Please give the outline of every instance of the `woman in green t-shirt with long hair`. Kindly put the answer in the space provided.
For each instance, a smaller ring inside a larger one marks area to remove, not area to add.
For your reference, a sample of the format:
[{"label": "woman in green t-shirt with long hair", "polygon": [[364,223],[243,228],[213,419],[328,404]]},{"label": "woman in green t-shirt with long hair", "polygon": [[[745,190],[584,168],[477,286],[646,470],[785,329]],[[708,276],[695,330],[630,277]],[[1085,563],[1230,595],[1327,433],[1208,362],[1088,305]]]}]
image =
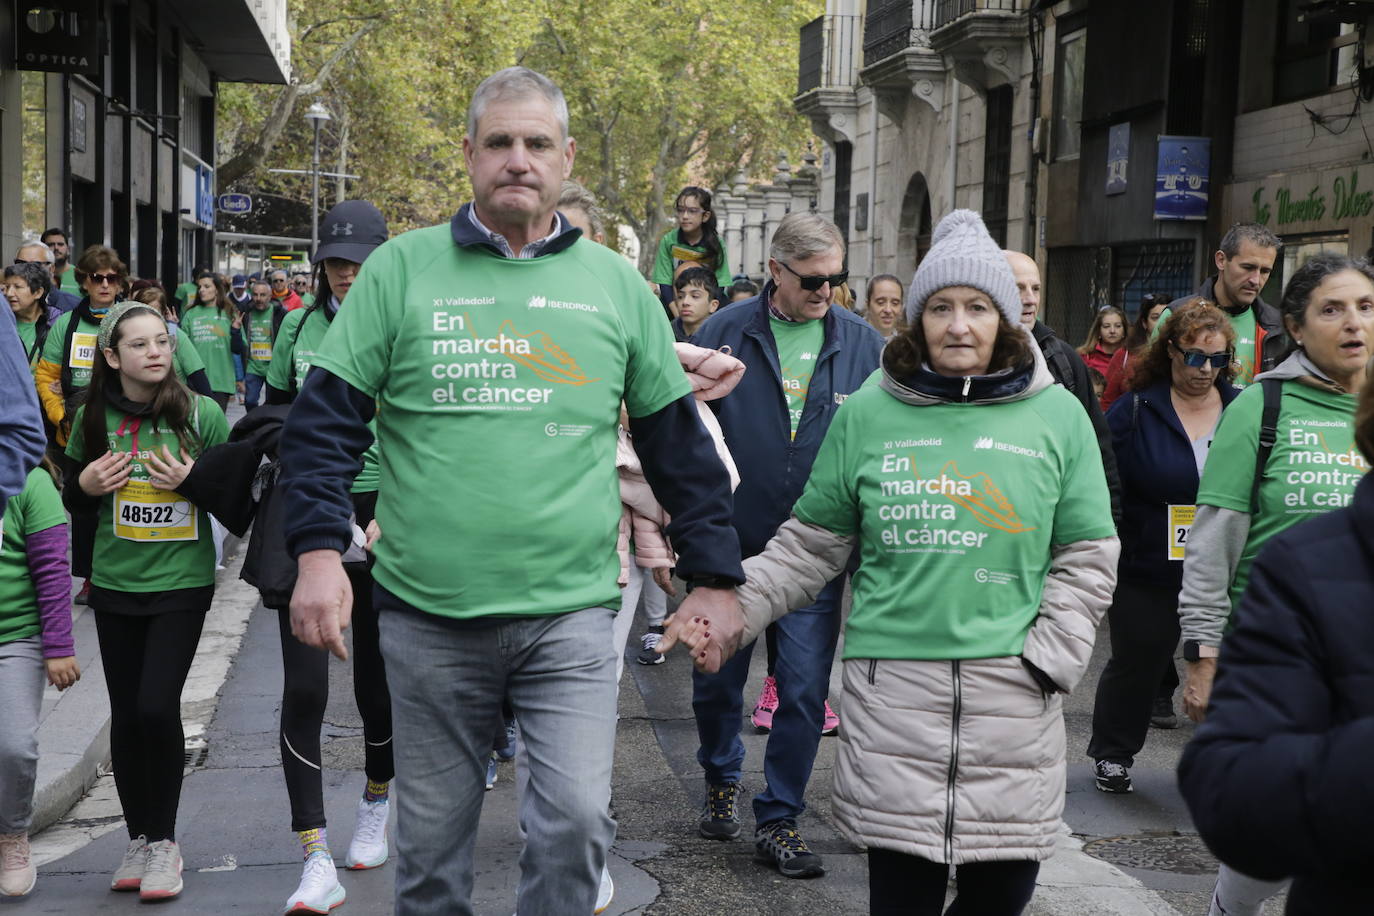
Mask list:
[{"label": "woman in green t-shirt with long hair", "polygon": [[94,510],[98,516],[89,601],[94,614],[111,709],[111,755],[130,842],[110,885],[115,890],[137,890],[145,901],[174,897],[181,891],[181,857],[174,834],[182,777],[184,742],[180,713],[180,696],[214,592],[215,551],[209,518],[190,495],[187,479],[203,450],[228,440],[227,421],[212,399],[191,393],[172,373],[172,341],[165,321],[152,305],[129,301],[112,306],[99,325],[88,400],[77,412],[66,454],[73,461],[63,492],[69,510]]},{"label": "woman in green t-shirt with long hair", "polygon": [[[1354,415],[1374,343],[1374,267],[1343,255],[1318,254],[1296,271],[1284,289],[1280,307],[1286,331],[1298,349],[1272,370],[1261,374],[1227,409],[1216,432],[1199,487],[1197,512],[1188,536],[1179,606],[1184,655],[1188,670],[1183,698],[1185,712],[1200,723],[1208,706],[1222,635],[1248,581],[1250,564],[1267,540],[1302,520],[1348,504],[1368,464],[1354,445]],[[1214,911],[1244,916],[1261,913],[1264,900],[1282,890],[1286,883],[1252,879],[1222,864],[1214,897]],[[1273,444],[1261,467],[1259,454],[1266,401],[1265,388],[1279,386]]]},{"label": "woman in green t-shirt with long hair", "polygon": [[181,320],[182,333],[187,334],[203,359],[212,390],[212,397],[222,409],[226,409],[229,400],[236,390],[236,383],[233,353],[242,351],[242,343],[236,344],[231,338],[231,329],[241,326],[242,314],[228,298],[228,288],[222,276],[208,273],[197,280],[197,301],[185,310]]}]

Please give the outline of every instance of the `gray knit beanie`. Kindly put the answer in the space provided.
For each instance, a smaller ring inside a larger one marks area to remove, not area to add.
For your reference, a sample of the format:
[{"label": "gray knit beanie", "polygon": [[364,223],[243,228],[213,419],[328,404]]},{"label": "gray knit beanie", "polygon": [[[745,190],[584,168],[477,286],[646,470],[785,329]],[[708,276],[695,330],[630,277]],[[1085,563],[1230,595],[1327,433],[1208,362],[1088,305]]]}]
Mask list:
[{"label": "gray knit beanie", "polygon": [[1019,327],[1022,303],[1013,275],[1001,249],[989,234],[979,214],[966,208],[951,212],[941,219],[933,233],[931,247],[915,272],[908,295],[905,311],[907,324],[914,326],[930,297],[940,289],[956,286],[973,287],[986,293],[1012,327]]}]

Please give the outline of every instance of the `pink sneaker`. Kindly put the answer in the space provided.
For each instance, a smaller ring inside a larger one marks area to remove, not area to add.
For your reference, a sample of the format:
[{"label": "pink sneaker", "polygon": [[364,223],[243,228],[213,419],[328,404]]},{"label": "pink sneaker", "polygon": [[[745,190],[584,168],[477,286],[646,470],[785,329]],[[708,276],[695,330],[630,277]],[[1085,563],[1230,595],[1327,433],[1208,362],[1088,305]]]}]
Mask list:
[{"label": "pink sneaker", "polygon": [[833,711],[827,699],[824,706],[823,735],[836,735],[839,725],[839,716]]},{"label": "pink sneaker", "polygon": [[762,689],[754,710],[751,716],[751,722],[758,731],[767,731],[771,730],[774,714],[778,707],[778,698],[775,677],[767,676],[764,681]]}]

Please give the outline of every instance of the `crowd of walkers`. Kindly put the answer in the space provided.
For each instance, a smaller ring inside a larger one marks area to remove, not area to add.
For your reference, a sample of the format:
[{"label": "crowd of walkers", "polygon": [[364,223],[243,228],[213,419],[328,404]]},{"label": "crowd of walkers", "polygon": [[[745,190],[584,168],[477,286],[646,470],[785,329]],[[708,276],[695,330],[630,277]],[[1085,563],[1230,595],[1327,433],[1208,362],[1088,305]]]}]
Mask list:
[{"label": "crowd of walkers", "polygon": [[[129,841],[110,886],[155,901],[183,892],[176,824],[183,768],[179,698],[212,600],[221,532],[249,537],[242,573],[278,617],[283,675],[279,750],[303,871],[285,912],[326,913],[346,900],[324,819],[322,737],[330,652],[350,661],[365,743],[365,768],[345,869],[395,864],[397,914],[470,914],[477,819],[498,759],[517,758],[521,853],[520,914],[602,913],[615,893],[605,860],[616,829],[609,798],[618,684],[626,657],[654,666],[678,643],[691,653],[704,838],[730,843],[744,832],[743,721],[767,732],[762,789],[751,796],[755,858],[787,878],[821,877],[826,863],[805,839],[804,796],[823,735],[838,732],[832,813],[843,836],[867,854],[870,913],[942,914],[954,873],[956,914],[1022,913],[1060,836],[1068,752],[1062,702],[1086,674],[1100,620],[1110,621],[1111,657],[1097,684],[1088,753],[1099,790],[1125,794],[1151,725],[1175,726],[1176,650],[1183,644],[1183,712],[1200,725],[1179,769],[1184,795],[1222,862],[1211,913],[1254,914],[1291,880],[1289,913],[1340,913],[1361,898],[1369,662],[1360,612],[1373,598],[1367,469],[1374,452],[1374,399],[1364,387],[1374,326],[1374,267],[1341,255],[1315,255],[1288,277],[1277,309],[1259,298],[1282,242],[1261,225],[1235,225],[1219,243],[1215,273],[1192,295],[1097,311],[1085,344],[1075,348],[1040,321],[1040,268],[1029,255],[999,249],[974,211],[947,213],[909,283],[884,273],[851,293],[841,232],[816,213],[790,213],[774,227],[763,286],[731,274],[707,189],[684,187],[647,281],[609,247],[596,197],[570,179],[575,155],[563,93],[544,76],[517,66],[488,77],[473,94],[463,148],[474,195],[447,224],[393,236],[372,203],[345,200],[326,214],[311,276],[196,274],[175,291],[130,275],[117,251],[94,244],[68,265],[67,236],[56,229],[21,247],[3,279],[13,318],[0,323],[4,391],[0,614],[0,895],[27,895],[37,878],[28,844],[42,687],[75,684],[70,575],[93,612],[111,707],[111,756]],[[759,636],[768,652],[764,689],[751,708],[743,693]],[[838,716],[826,697],[841,632],[844,700]],[[225,408],[238,397],[249,412],[230,430]],[[640,606],[647,628],[626,655]]]}]

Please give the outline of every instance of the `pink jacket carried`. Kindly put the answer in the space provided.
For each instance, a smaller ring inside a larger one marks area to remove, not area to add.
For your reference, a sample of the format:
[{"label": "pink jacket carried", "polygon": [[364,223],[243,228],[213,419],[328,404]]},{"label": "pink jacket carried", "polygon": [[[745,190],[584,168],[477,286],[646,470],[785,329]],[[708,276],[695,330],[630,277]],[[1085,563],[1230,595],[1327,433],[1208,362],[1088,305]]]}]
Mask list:
[{"label": "pink jacket carried", "polygon": [[[652,492],[626,429],[622,426],[619,430],[616,461],[623,507],[619,530],[618,547],[621,560],[621,570],[618,582],[623,588],[629,581],[629,543],[633,532],[636,565],[644,568],[673,567],[677,560],[664,530],[670,518]],[[723,397],[735,387],[745,370],[743,362],[727,353],[683,343],[675,343],[677,355],[690,382],[700,416],[730,477],[732,492],[739,484],[739,475],[727,447],[718,420],[704,402]]]}]

